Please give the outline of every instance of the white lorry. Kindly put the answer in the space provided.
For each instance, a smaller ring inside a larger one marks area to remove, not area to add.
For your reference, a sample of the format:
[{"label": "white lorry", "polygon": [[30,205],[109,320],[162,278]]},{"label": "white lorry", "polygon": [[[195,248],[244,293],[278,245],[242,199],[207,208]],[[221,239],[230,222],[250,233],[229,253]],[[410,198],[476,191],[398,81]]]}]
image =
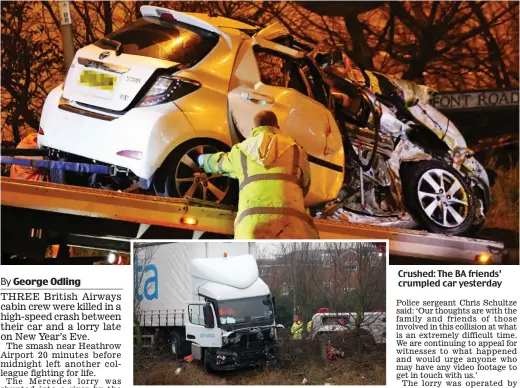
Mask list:
[{"label": "white lorry", "polygon": [[275,301],[268,287],[259,277],[256,261],[251,252],[253,246],[249,243],[226,243],[222,242],[194,243],[170,243],[140,247],[135,250],[136,304],[136,313],[140,323],[142,333],[160,333],[168,342],[175,357],[191,353],[196,360],[201,360],[208,371],[217,370],[233,370],[248,366],[262,365],[275,360],[277,351],[275,313]]}]

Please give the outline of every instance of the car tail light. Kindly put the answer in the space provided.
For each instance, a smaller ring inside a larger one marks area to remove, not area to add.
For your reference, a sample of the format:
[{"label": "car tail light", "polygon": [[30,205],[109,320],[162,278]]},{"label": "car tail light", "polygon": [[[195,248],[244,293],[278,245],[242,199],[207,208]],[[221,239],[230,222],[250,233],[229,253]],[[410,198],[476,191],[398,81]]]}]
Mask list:
[{"label": "car tail light", "polygon": [[137,106],[151,106],[160,104],[178,99],[200,88],[200,83],[189,79],[179,77],[167,76],[159,76],[155,83],[151,87],[147,93]]},{"label": "car tail light", "polygon": [[172,21],[175,21],[175,19],[173,15],[169,13],[165,12],[164,12],[160,14],[160,19],[164,19]]},{"label": "car tail light", "polygon": [[38,134],[40,135],[44,135],[44,132],[42,128],[40,127],[39,126]]},{"label": "car tail light", "polygon": [[386,255],[386,243],[382,242],[384,243],[373,243],[375,246],[377,250],[379,258]]},{"label": "car tail light", "polygon": [[490,255],[485,253],[481,253],[475,257],[475,261],[479,264],[491,264],[491,257]]}]

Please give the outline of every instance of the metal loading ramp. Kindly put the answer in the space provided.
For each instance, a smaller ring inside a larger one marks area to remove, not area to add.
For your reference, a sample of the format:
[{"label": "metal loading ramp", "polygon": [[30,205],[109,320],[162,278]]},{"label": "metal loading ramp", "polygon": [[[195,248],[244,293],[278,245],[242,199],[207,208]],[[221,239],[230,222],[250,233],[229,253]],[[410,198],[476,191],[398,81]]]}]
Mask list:
[{"label": "metal loading ramp", "polygon": [[1,191],[1,205],[5,206],[73,215],[102,218],[129,222],[139,224],[160,226],[224,234],[233,234],[234,211],[224,206],[212,205],[195,200],[157,197],[145,195],[124,193],[50,183],[2,178],[0,183]]},{"label": "metal loading ramp", "polygon": [[[40,182],[1,178],[1,206],[13,208],[22,212],[26,210],[49,214],[89,217],[137,224],[141,227],[158,226],[190,231],[215,233],[224,237],[232,235],[235,213],[232,207],[191,199],[178,199],[126,193]],[[354,223],[315,219],[316,226],[322,239],[390,239],[390,254],[398,256],[467,262],[474,262],[478,255],[485,254],[489,256],[491,263],[501,263],[504,250],[504,243],[486,240],[429,233],[424,231],[408,230]],[[127,241],[141,237],[139,232],[131,236],[123,236],[116,230],[104,234],[103,238],[107,240],[122,238]],[[90,233],[83,233],[84,237],[100,235],[95,229]],[[10,220],[4,218],[3,222],[8,224]]]}]

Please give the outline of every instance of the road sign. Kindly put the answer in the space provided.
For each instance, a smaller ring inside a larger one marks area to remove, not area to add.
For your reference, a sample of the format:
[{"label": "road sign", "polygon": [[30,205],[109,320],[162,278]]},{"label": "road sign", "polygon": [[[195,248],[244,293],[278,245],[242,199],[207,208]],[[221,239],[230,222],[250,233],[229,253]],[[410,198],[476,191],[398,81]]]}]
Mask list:
[{"label": "road sign", "polygon": [[519,89],[504,89],[502,90],[493,90],[469,92],[454,92],[440,93],[432,97],[432,105],[436,108],[440,110],[473,109],[477,109],[497,107],[519,107]]}]

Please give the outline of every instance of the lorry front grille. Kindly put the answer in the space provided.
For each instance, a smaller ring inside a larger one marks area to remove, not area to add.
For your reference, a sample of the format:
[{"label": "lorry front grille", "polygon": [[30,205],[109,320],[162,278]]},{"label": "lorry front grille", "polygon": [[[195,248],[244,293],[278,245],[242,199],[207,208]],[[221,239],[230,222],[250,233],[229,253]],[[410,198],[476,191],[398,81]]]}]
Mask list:
[{"label": "lorry front grille", "polygon": [[265,330],[260,333],[237,333],[237,335],[230,338],[230,343],[229,348],[239,348],[244,349],[257,348],[262,345],[268,343],[272,343],[273,341],[270,337],[269,330]]}]

